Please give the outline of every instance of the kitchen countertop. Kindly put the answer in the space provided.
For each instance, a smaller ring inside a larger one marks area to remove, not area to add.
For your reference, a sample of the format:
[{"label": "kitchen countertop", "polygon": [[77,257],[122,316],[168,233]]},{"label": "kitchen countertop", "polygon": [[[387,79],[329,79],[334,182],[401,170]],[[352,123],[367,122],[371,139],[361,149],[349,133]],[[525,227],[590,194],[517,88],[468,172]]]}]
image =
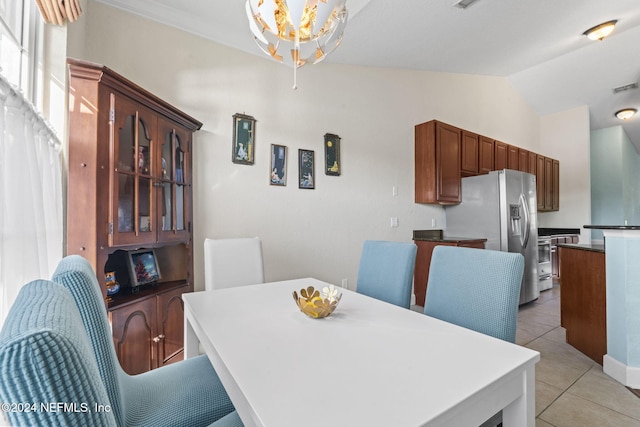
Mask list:
[{"label": "kitchen countertop", "polygon": [[640,230],[640,225],[584,225],[583,227],[587,229],[596,229],[617,230]]},{"label": "kitchen countertop", "polygon": [[443,236],[443,230],[413,230],[413,241],[421,241],[440,242],[447,243],[470,242],[485,242],[488,240],[485,238],[478,238],[450,236]]},{"label": "kitchen countertop", "polygon": [[564,247],[572,249],[584,250],[589,251],[604,253],[605,252],[605,248],[604,244],[580,244],[562,243],[558,243],[557,246],[560,247]]}]

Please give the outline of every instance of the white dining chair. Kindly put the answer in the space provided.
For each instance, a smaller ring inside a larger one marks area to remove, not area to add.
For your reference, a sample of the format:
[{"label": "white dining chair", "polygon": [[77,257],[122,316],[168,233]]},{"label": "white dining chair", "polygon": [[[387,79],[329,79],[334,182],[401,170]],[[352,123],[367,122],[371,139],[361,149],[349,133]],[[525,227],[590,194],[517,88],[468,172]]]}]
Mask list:
[{"label": "white dining chair", "polygon": [[206,238],[204,244],[204,256],[205,290],[211,290],[239,286],[264,283],[264,271],[261,239],[257,237],[237,238],[215,239]]}]

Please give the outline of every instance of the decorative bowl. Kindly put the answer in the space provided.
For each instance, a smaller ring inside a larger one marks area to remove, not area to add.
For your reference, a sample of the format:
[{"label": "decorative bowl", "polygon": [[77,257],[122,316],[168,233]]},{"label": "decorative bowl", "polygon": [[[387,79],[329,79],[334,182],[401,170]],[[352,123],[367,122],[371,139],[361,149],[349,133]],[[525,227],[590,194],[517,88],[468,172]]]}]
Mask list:
[{"label": "decorative bowl", "polygon": [[317,290],[312,286],[309,286],[300,290],[300,297],[296,291],[292,292],[294,300],[302,312],[308,316],[314,318],[323,318],[329,316],[335,309],[342,296],[334,286],[330,285],[329,287],[324,287],[321,292]]}]

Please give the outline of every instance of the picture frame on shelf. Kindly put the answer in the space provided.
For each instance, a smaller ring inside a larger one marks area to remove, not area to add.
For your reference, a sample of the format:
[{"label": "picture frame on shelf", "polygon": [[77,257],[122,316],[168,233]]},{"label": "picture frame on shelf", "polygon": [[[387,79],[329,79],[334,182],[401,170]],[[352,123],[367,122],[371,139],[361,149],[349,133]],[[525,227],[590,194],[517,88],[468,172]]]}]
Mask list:
[{"label": "picture frame on shelf", "polygon": [[233,115],[233,140],[232,161],[237,164],[254,165],[255,141],[255,129],[256,121],[254,117],[243,114],[237,113]]},{"label": "picture frame on shelf", "polygon": [[324,135],[325,170],[325,175],[338,176],[341,174],[340,145],[341,139],[338,135],[328,133]]},{"label": "picture frame on shelf", "polygon": [[271,161],[270,184],[277,186],[286,186],[287,170],[287,147],[282,145],[271,144]]},{"label": "picture frame on shelf", "polygon": [[298,149],[298,174],[299,188],[304,189],[315,189],[314,155],[314,150]]}]

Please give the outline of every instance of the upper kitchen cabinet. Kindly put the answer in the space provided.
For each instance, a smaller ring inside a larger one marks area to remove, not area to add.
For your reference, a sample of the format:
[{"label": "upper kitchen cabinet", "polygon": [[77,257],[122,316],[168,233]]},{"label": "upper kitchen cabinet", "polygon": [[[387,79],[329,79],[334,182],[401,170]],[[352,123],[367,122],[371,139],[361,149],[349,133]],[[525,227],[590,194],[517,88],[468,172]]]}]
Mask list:
[{"label": "upper kitchen cabinet", "polygon": [[538,154],[536,158],[537,203],[539,213],[540,212],[559,211],[559,161],[548,157],[543,156]]},{"label": "upper kitchen cabinet", "polygon": [[462,133],[459,128],[433,120],[415,126],[415,203],[448,204],[456,204],[461,202],[461,147]]},{"label": "upper kitchen cabinet", "polygon": [[519,148],[515,146],[511,145],[507,145],[507,169],[516,170],[520,170],[519,167]]},{"label": "upper kitchen cabinet", "polygon": [[508,168],[508,144],[496,140],[494,143],[494,170],[500,170]]},{"label": "upper kitchen cabinet", "polygon": [[480,136],[479,141],[479,173],[484,174],[488,173],[494,170],[494,140],[484,136]]},{"label": "upper kitchen cabinet", "polygon": [[559,161],[554,159],[552,162],[552,178],[553,182],[552,187],[552,200],[551,211],[558,211],[559,209]]},{"label": "upper kitchen cabinet", "polygon": [[461,143],[461,171],[463,175],[468,176],[477,175],[479,172],[479,136],[474,133],[462,130]]}]

